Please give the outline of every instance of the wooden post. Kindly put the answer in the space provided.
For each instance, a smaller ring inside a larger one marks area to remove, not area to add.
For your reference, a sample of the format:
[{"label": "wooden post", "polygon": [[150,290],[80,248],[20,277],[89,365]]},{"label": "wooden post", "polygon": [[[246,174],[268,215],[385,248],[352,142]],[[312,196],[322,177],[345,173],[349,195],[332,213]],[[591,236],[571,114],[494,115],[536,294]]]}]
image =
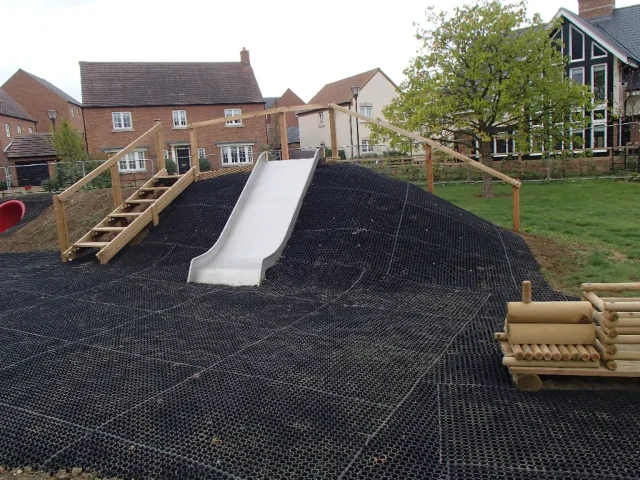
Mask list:
[{"label": "wooden post", "polygon": [[191,167],[196,169],[195,172],[195,181],[199,180],[198,179],[198,175],[200,172],[199,164],[198,145],[197,132],[195,127],[191,127],[190,132],[190,145],[192,164],[191,162]]},{"label": "wooden post", "polygon": [[433,170],[432,147],[425,143],[425,160],[426,168],[427,184],[427,188],[430,193],[434,193],[434,189],[433,180],[434,182]]},{"label": "wooden post", "polygon": [[59,195],[54,195],[53,199],[56,221],[58,235],[62,261],[66,263],[67,259],[64,253],[68,250],[70,246],[69,236],[66,221],[64,206],[64,201],[59,199]]},{"label": "wooden post", "polygon": [[520,191],[519,186],[512,186],[513,206],[513,230],[518,233],[520,229]]},{"label": "wooden post", "polygon": [[329,112],[330,134],[331,149],[332,153],[332,158],[339,159],[338,144],[337,140],[336,121],[336,115],[334,109],[330,109]]},{"label": "wooden post", "polygon": [[523,281],[522,284],[522,303],[527,304],[531,303],[532,299],[532,285],[530,281]]},{"label": "wooden post", "polygon": [[288,138],[287,131],[286,113],[282,112],[279,115],[280,142],[281,146],[281,156],[282,160],[289,160]]},{"label": "wooden post", "polygon": [[[164,141],[163,137],[162,128],[160,128],[155,135],[155,145],[157,157],[157,163],[158,171],[162,170],[166,168],[164,154]],[[154,119],[154,125],[157,125],[161,123],[159,119]]]},{"label": "wooden post", "polygon": [[120,176],[118,168],[118,162],[110,167],[113,200],[114,208],[118,207],[123,203],[121,187]]}]

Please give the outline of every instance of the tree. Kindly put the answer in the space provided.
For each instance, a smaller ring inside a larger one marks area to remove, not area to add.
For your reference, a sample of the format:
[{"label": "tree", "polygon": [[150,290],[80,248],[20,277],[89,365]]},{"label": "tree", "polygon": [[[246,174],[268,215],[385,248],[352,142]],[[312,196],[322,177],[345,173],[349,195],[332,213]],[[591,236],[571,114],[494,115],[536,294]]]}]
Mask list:
[{"label": "tree", "polygon": [[66,118],[62,118],[57,128],[52,130],[52,144],[60,161],[67,162],[74,162],[83,160],[88,158],[84,149],[85,143],[82,134],[72,127]]},{"label": "tree", "polygon": [[[544,24],[538,14],[528,20],[525,1],[504,6],[498,0],[476,0],[473,4],[454,9],[453,15],[428,9],[426,27],[417,26],[416,38],[423,44],[405,72],[407,78],[400,86],[400,95],[382,111],[385,118],[397,125],[448,145],[462,145],[472,149],[478,148],[482,164],[492,166],[491,141],[495,137],[514,140],[519,151],[528,151],[532,144],[536,150],[551,150],[560,142],[580,142],[579,138],[570,139],[571,128],[582,128],[590,120],[585,114],[591,105],[591,95],[586,86],[578,85],[566,76],[566,59],[561,55],[560,42],[555,34],[560,23]],[[409,150],[409,140],[373,127],[375,142],[389,138],[393,147]],[[483,196],[492,196],[491,175],[484,174]]]}]

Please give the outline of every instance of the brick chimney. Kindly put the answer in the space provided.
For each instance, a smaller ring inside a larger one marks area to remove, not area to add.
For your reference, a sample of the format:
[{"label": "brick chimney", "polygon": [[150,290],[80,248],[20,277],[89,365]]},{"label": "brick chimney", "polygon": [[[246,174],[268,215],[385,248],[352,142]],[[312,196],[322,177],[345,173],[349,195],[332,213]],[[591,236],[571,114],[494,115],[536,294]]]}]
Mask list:
[{"label": "brick chimney", "polygon": [[590,19],[607,15],[611,15],[615,7],[615,0],[578,0],[579,8],[579,16],[585,19]]},{"label": "brick chimney", "polygon": [[244,66],[250,66],[250,58],[249,51],[245,48],[243,47],[242,51],[240,52],[241,62]]}]

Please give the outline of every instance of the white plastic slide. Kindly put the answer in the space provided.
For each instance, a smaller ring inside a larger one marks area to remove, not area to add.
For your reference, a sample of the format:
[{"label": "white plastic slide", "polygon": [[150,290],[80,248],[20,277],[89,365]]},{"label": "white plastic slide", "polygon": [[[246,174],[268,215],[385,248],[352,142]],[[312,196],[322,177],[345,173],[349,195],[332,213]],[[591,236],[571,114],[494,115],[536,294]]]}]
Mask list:
[{"label": "white plastic slide", "polygon": [[259,285],[264,276],[266,270],[277,262],[291,234],[305,195],[320,157],[320,148],[312,158],[281,161],[268,161],[267,152],[260,155],[230,216],[218,240],[211,249],[199,256],[192,259],[187,282],[230,285],[234,286],[249,285]]}]

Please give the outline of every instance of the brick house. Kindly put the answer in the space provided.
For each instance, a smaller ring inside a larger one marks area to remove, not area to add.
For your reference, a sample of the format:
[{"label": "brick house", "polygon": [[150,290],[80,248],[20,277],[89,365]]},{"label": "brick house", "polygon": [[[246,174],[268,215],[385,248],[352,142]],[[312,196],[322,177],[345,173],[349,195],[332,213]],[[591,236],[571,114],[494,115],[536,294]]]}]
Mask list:
[{"label": "brick house", "polygon": [[[279,97],[265,97],[265,108],[270,109],[280,107],[287,107],[307,104],[289,88]],[[299,138],[299,126],[298,117],[295,111],[285,113],[286,117],[289,149],[295,149],[300,147]],[[277,150],[281,149],[280,142],[279,126],[277,124],[277,115],[268,115],[266,118],[268,138],[269,144],[272,148]]]},{"label": "brick house", "polygon": [[52,144],[51,134],[47,132],[34,132],[30,134],[17,135],[3,151],[11,167],[12,181],[12,186],[39,186],[44,181],[50,178],[55,172],[54,165],[58,161],[55,149]]},{"label": "brick house", "polygon": [[[153,126],[154,119],[162,121],[165,146],[164,152],[155,152],[155,145],[149,144],[137,149],[118,164],[122,173],[147,171],[152,166],[149,160],[156,159],[158,154],[175,161],[180,172],[186,172],[191,166],[190,138],[187,127],[190,123],[263,110],[265,103],[250,63],[249,51],[243,49],[240,62],[180,63],[106,63],[80,62],[84,114],[89,154],[95,156],[112,154],[120,150]],[[213,168],[253,163],[259,149],[267,144],[265,117],[255,117],[198,129],[198,155],[209,159]]]},{"label": "brick house", "polygon": [[5,170],[12,164],[7,158],[5,150],[17,136],[32,133],[36,131],[36,120],[4,90],[0,88],[0,180],[6,184],[8,174],[13,176],[14,172]]},{"label": "brick house", "polygon": [[82,104],[69,95],[46,80],[20,69],[6,81],[2,88],[18,102],[38,123],[39,132],[50,132],[51,122],[47,112],[55,109],[57,113],[57,119],[66,118],[75,129],[84,134],[85,129],[83,119]]}]

